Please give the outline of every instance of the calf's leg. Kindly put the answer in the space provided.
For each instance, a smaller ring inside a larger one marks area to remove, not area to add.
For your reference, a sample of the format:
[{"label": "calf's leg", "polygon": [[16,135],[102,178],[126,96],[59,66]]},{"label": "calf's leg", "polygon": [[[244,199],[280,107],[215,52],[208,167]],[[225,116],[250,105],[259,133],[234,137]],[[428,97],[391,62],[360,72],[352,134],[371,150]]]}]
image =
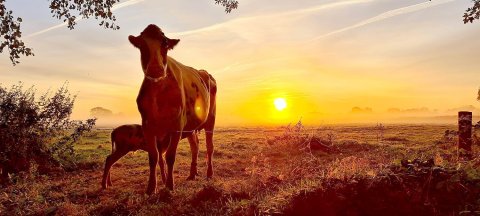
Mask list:
[{"label": "calf's leg", "polygon": [[112,186],[111,180],[110,177],[110,170],[113,165],[114,164],[121,158],[129,152],[127,151],[125,151],[118,149],[106,158],[104,172],[102,182],[102,188],[106,189],[108,186]]}]

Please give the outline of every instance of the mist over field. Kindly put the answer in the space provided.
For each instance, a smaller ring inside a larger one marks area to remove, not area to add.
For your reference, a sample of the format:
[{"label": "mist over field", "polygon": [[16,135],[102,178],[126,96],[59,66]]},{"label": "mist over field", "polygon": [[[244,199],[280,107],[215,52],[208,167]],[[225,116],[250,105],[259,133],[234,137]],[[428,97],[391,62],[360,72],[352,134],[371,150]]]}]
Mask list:
[{"label": "mist over field", "polygon": [[[279,127],[290,123],[294,123],[301,119],[305,125],[313,126],[343,124],[375,124],[379,123],[390,124],[458,124],[458,111],[470,111],[473,115],[473,122],[480,121],[480,109],[471,105],[443,110],[424,108],[410,108],[406,109],[392,108],[385,110],[378,110],[368,107],[354,107],[350,110],[345,110],[345,112],[336,114],[335,117],[323,115],[320,113],[313,113],[303,116],[290,117],[282,123],[275,122],[259,123],[248,123],[239,119],[238,122],[224,123],[220,122],[218,126],[226,128],[231,127],[259,127],[263,126],[270,127]],[[97,116],[97,127],[103,127],[110,128],[125,124],[141,124],[141,119],[139,115],[130,116],[120,113],[114,113],[113,110],[111,114]]]}]

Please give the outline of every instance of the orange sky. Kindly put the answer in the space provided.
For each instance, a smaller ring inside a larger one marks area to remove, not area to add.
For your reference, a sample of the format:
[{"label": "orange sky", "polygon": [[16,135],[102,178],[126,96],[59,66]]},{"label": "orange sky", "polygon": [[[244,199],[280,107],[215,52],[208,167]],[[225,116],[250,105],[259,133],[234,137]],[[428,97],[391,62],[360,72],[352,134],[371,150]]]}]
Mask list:
[{"label": "orange sky", "polygon": [[[100,29],[95,20],[79,21],[75,30],[70,31],[49,15],[48,2],[23,0],[7,1],[7,6],[24,19],[23,31],[26,43],[34,49],[35,57],[22,58],[20,65],[13,67],[5,54],[0,59],[0,83],[6,87],[23,80],[26,86],[34,84],[40,92],[59,87],[68,79],[70,90],[78,95],[74,113],[74,118],[87,118],[92,107],[101,106],[120,114],[115,116],[115,124],[140,122],[135,100],[143,77],[138,51],[128,43],[127,35],[140,33],[147,24],[154,23],[161,27],[169,37],[182,40],[169,54],[184,64],[209,71],[218,81],[218,125],[257,125],[286,124],[300,119],[309,124],[372,122],[395,122],[402,118],[453,115],[465,105],[477,105],[476,95],[480,82],[478,74],[479,23],[464,25],[462,19],[463,12],[472,2],[468,0],[404,0],[400,1],[366,0],[329,1],[319,0],[275,1],[275,5],[267,1],[240,0],[240,8],[228,15],[213,1],[169,1],[135,0],[123,1],[115,10],[121,30],[117,31]],[[275,110],[273,100],[280,97],[285,98],[288,105],[284,111]],[[361,107],[352,112],[353,107]]]}]

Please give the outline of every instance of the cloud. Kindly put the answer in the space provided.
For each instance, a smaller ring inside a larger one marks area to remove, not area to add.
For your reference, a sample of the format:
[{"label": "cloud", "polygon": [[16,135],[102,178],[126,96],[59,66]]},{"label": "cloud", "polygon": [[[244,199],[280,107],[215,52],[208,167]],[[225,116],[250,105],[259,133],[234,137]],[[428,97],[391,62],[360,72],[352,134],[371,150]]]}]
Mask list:
[{"label": "cloud", "polygon": [[[67,25],[67,23],[63,22],[63,23],[49,27],[45,29],[38,31],[26,36],[25,38],[29,38],[34,37],[59,28],[63,27]],[[134,5],[144,1],[145,0],[128,0],[124,2],[122,2],[117,4],[112,7],[112,12],[122,8]],[[77,22],[83,20],[82,17],[78,17],[74,20]]]},{"label": "cloud", "polygon": [[312,41],[318,40],[324,38],[347,31],[361,27],[367,25],[397,16],[415,12],[451,2],[456,0],[435,0],[437,1],[426,2],[413,5],[392,10],[382,13],[376,16],[362,21],[356,24],[336,30],[322,35],[315,38]]},{"label": "cloud", "polygon": [[185,31],[173,33],[170,34],[176,37],[202,33],[205,32],[216,30],[223,28],[227,28],[231,26],[236,26],[237,23],[253,21],[253,22],[267,18],[290,17],[294,15],[302,15],[320,11],[323,10],[337,7],[350,5],[364,3],[372,2],[375,0],[350,0],[348,1],[343,1],[337,2],[318,5],[314,7],[305,8],[296,10],[283,12],[275,13],[264,15],[257,16],[243,17],[231,20],[221,23],[205,27],[192,30]]}]

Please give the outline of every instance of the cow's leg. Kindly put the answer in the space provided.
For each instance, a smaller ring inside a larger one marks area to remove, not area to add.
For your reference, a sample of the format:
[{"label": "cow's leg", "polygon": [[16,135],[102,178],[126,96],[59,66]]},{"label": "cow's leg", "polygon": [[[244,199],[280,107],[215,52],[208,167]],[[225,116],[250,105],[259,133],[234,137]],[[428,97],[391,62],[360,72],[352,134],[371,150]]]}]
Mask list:
[{"label": "cow's leg", "polygon": [[0,181],[1,184],[6,183],[8,182],[9,178],[9,176],[7,166],[3,165],[1,168],[1,172]]},{"label": "cow's leg", "polygon": [[213,141],[213,127],[212,130],[207,130],[205,131],[206,137],[207,156],[207,178],[211,178],[213,175],[213,168],[212,159],[214,150]]},{"label": "cow's leg", "polygon": [[213,140],[213,136],[216,117],[216,85],[214,79],[211,87],[210,90],[210,110],[208,119],[205,125],[206,146],[207,148],[207,178],[211,178],[213,175],[213,167],[212,160],[214,149]]},{"label": "cow's leg", "polygon": [[165,167],[165,161],[163,157],[163,155],[160,151],[159,154],[159,162],[161,177],[163,183],[166,184],[166,180]]},{"label": "cow's leg", "polygon": [[110,177],[110,170],[113,165],[121,158],[129,152],[127,151],[118,150],[106,157],[104,172],[102,182],[102,188],[106,189],[108,186],[112,186],[111,180]]},{"label": "cow's leg", "polygon": [[170,138],[170,142],[167,149],[166,154],[166,162],[168,170],[166,187],[171,190],[175,189],[174,188],[173,172],[175,159],[176,155],[177,146],[181,136],[181,132],[173,132]]},{"label": "cow's leg", "polygon": [[149,162],[150,172],[148,185],[146,193],[150,195],[154,193],[156,193],[156,185],[157,181],[156,172],[156,167],[158,163],[159,159],[159,154],[158,149],[156,143],[156,137],[153,135],[148,134],[150,135],[145,134],[146,147],[148,154],[149,158]]},{"label": "cow's leg", "polygon": [[165,161],[163,155],[163,154],[165,151],[166,145],[168,145],[168,142],[165,142],[165,140],[169,140],[169,137],[165,137],[162,141],[157,141],[157,148],[159,152],[159,159],[158,164],[160,168],[160,174],[163,184],[166,184],[166,176],[165,165]]},{"label": "cow's leg", "polygon": [[188,137],[188,141],[190,145],[190,148],[192,156],[191,166],[190,170],[190,174],[187,179],[188,180],[194,180],[197,175],[198,175],[197,168],[197,162],[199,149],[198,134],[195,132],[194,132],[189,136]]}]

